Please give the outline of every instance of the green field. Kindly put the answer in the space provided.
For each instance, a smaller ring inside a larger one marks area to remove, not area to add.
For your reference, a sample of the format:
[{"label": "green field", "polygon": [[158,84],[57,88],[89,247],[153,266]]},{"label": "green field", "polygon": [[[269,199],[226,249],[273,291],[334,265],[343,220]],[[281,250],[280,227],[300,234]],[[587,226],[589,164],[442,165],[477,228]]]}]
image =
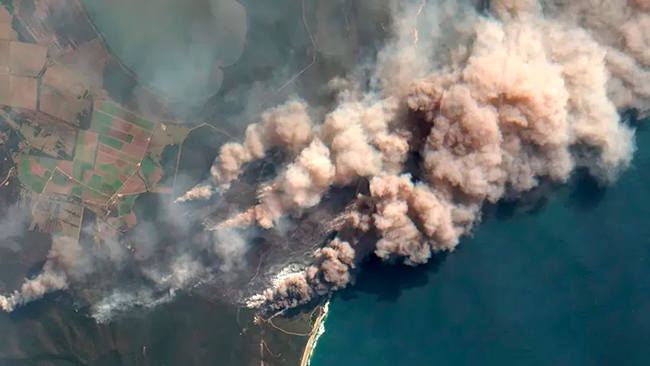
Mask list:
[{"label": "green field", "polygon": [[96,135],[92,132],[82,130],[77,133],[77,138],[73,162],[73,170],[72,174],[73,178],[79,181],[83,181],[85,171],[93,169],[97,153],[97,146]]},{"label": "green field", "polygon": [[132,207],[135,201],[136,195],[125,195],[127,196],[122,196],[119,198],[118,209],[118,213],[121,217],[121,215],[125,215],[131,212],[132,211]]},{"label": "green field", "polygon": [[[122,190],[128,179],[139,174],[148,188],[154,186],[162,175],[162,168],[151,157],[149,153],[142,159],[131,155],[139,154],[137,146],[131,145],[138,135],[139,139],[152,137],[156,123],[142,118],[112,102],[95,103],[89,130],[81,130],[77,131],[72,162],[65,160],[27,155],[19,156],[17,160],[19,180],[29,189],[40,194],[44,192],[47,184],[47,193],[71,194],[93,202],[108,202],[109,198],[119,193],[117,200],[117,211],[120,216],[130,213],[136,197],[145,187],[133,181],[128,186],[128,190]],[[103,164],[97,163],[97,154],[103,144],[115,150],[101,150]],[[111,129],[112,123],[119,123],[119,128]],[[130,154],[122,150],[126,145]],[[162,150],[164,143],[155,148]],[[124,142],[112,136],[120,136]],[[131,127],[125,123],[133,123]],[[47,183],[51,179],[51,187]]]},{"label": "green field", "polygon": [[[155,123],[140,117],[133,113],[122,108],[115,103],[111,102],[102,102],[100,107],[99,107],[98,111],[103,112],[108,115],[113,116],[132,123],[141,127],[148,130],[153,130],[155,126]],[[95,114],[93,114],[93,118],[95,118]],[[101,112],[96,114],[102,114]]]},{"label": "green field", "polygon": [[[52,165],[48,158],[35,157],[26,155],[19,157],[18,164],[18,176],[22,183],[31,190],[37,193],[42,193],[47,182],[50,178],[55,167],[47,168]],[[41,165],[47,169],[43,175],[38,175],[33,172],[37,165]]]},{"label": "green field", "polygon": [[68,182],[69,181],[68,178],[59,171],[57,170],[55,170],[52,179],[52,183],[59,186],[65,186]]}]

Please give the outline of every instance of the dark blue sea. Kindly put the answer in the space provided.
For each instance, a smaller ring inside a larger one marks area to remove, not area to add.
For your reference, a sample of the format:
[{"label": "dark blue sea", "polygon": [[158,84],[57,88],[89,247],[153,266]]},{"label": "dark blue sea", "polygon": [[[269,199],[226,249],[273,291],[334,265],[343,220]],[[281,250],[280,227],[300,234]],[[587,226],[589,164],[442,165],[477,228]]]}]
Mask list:
[{"label": "dark blue sea", "polygon": [[391,365],[509,365],[650,365],[650,133],[647,126],[637,130],[637,150],[632,167],[612,186],[603,189],[585,175],[578,175],[571,184],[557,191],[533,209],[519,210],[511,205],[500,205],[489,213],[470,238],[463,240],[457,250],[423,267],[390,266],[371,260],[355,285],[335,295],[331,303],[324,334],[319,341],[311,362],[312,366],[347,365],[372,366]]}]

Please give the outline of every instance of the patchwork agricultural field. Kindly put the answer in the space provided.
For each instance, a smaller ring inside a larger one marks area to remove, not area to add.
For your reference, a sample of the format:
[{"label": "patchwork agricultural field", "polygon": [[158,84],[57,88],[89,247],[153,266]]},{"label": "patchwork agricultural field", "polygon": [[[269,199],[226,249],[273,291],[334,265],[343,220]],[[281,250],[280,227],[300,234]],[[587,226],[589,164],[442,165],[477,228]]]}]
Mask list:
[{"label": "patchwork agricultural field", "polygon": [[[130,214],[137,195],[149,191],[161,191],[154,188],[163,176],[163,169],[160,165],[161,156],[166,147],[182,143],[189,130],[181,126],[169,126],[141,117],[111,101],[95,101],[93,105],[90,125],[87,130],[78,129],[74,138],[66,152],[72,154],[72,160],[39,155],[43,151],[35,147],[37,154],[23,154],[16,157],[19,179],[29,189],[39,195],[62,195],[78,199],[80,203],[103,207],[108,211],[115,211],[119,217]],[[23,123],[21,130],[31,131],[33,127]],[[70,137],[68,132],[64,137],[69,141]]]}]

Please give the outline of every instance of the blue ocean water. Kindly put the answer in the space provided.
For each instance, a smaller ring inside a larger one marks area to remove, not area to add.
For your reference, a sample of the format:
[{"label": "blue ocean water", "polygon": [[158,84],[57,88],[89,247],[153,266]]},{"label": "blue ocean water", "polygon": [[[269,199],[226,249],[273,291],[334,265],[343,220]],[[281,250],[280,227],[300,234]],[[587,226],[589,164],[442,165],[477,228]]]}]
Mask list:
[{"label": "blue ocean water", "polygon": [[650,132],[642,129],[637,131],[637,150],[632,167],[614,186],[603,189],[584,176],[551,196],[544,206],[534,212],[507,214],[507,207],[501,207],[501,214],[488,216],[472,237],[464,240],[456,251],[423,267],[389,266],[374,260],[367,264],[356,285],[335,295],[331,303],[325,333],[320,339],[311,361],[312,366],[347,365],[573,365],[650,365],[650,220]]}]

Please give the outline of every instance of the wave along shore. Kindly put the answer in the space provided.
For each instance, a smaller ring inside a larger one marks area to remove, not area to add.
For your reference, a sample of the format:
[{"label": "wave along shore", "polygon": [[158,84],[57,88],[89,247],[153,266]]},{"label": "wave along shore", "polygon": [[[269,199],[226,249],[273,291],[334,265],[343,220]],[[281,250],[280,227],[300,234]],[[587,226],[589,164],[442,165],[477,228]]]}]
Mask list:
[{"label": "wave along shore", "polygon": [[312,354],[313,355],[317,345],[317,343],[320,338],[325,332],[325,322],[327,318],[329,311],[330,300],[326,300],[328,301],[322,306],[321,311],[314,324],[312,331],[305,348],[301,361],[300,366],[309,366],[311,363]]}]

